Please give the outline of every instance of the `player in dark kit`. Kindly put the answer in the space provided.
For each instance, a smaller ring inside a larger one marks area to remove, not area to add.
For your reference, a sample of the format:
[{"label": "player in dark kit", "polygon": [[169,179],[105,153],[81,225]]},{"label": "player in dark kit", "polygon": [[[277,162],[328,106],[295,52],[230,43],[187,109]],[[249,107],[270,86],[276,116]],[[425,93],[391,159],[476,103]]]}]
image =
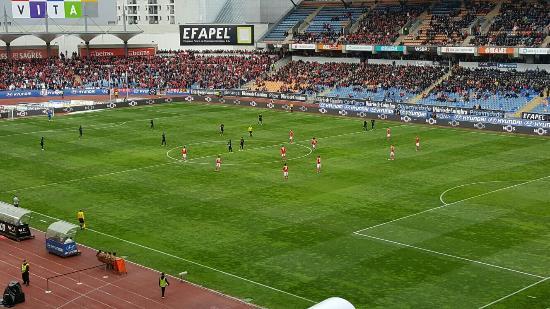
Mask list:
[{"label": "player in dark kit", "polygon": [[244,150],[244,144],[245,142],[243,137],[241,137],[240,142],[240,151],[243,150]]},{"label": "player in dark kit", "polygon": [[228,142],[227,147],[228,145],[228,152],[233,152],[232,145],[232,143],[231,138]]},{"label": "player in dark kit", "polygon": [[368,123],[366,119],[363,124],[363,130],[368,131]]},{"label": "player in dark kit", "polygon": [[220,126],[220,135],[223,135],[224,133],[224,126],[223,122]]},{"label": "player in dark kit", "polygon": [[154,129],[154,122],[152,118],[150,121],[150,129]]},{"label": "player in dark kit", "polygon": [[81,138],[83,135],[83,129],[81,125],[79,127],[79,137]]},{"label": "player in dark kit", "polygon": [[258,117],[258,123],[261,125],[263,125],[263,118],[262,114],[259,114]]},{"label": "player in dark kit", "polygon": [[162,146],[166,146],[167,145],[165,132],[163,132],[162,135],[162,139],[161,144]]},{"label": "player in dark kit", "polygon": [[45,150],[44,146],[45,142],[45,138],[43,137],[42,136],[40,142],[41,150]]},{"label": "player in dark kit", "polygon": [[375,121],[373,118],[371,121],[371,129],[374,129],[375,127]]}]

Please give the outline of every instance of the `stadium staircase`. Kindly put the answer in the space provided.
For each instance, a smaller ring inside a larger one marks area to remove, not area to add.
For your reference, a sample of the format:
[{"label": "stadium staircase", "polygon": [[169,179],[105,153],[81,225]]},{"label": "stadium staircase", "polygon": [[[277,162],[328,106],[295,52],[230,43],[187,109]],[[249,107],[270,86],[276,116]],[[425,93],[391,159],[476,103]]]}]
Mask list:
[{"label": "stadium staircase", "polygon": [[409,34],[401,34],[394,43],[393,45],[401,45],[402,42],[406,39],[410,37],[415,37],[418,35],[418,31],[419,31],[424,20],[429,17],[429,13],[427,11],[423,11],[412,24],[409,29]]},{"label": "stadium staircase", "polygon": [[371,10],[375,9],[375,8],[377,5],[376,1],[373,5],[367,7],[367,11],[360,16],[351,26],[349,30],[349,33],[354,33],[358,30],[359,26],[363,20],[367,17]]},{"label": "stadium staircase", "polygon": [[522,112],[530,112],[532,111],[543,104],[548,101],[548,98],[544,96],[543,97],[539,96],[537,96],[517,111],[515,115],[517,117],[521,117]]},{"label": "stadium staircase", "polygon": [[443,81],[450,77],[452,73],[450,69],[449,71],[423,91],[419,94],[410,100],[409,103],[415,104],[419,101],[425,96],[429,94],[431,91]]},{"label": "stadium staircase", "polygon": [[311,23],[323,8],[325,6],[319,6],[318,8],[307,17],[304,20],[301,24],[298,29],[298,33],[304,33],[308,28]]},{"label": "stadium staircase", "polygon": [[490,27],[494,21],[495,17],[499,15],[500,14],[500,10],[502,6],[502,2],[501,1],[497,3],[497,4],[493,9],[492,11],[488,13],[485,17],[485,22],[481,25],[480,30],[480,31],[482,35],[486,35],[490,28]]},{"label": "stadium staircase", "polygon": [[[291,56],[288,56],[281,59],[274,63],[271,69],[267,72],[263,74],[258,78],[265,78],[274,74],[279,70],[286,65],[291,62],[292,58]],[[254,85],[256,80],[252,80],[241,86],[241,88],[246,89],[253,90],[255,89],[255,85]],[[277,90],[270,90],[273,91],[279,91]]]}]

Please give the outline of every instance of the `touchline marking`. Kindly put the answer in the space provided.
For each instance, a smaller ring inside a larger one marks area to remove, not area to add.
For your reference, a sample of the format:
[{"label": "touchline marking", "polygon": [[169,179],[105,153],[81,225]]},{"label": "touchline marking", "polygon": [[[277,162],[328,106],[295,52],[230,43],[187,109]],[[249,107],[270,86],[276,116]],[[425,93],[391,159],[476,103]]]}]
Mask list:
[{"label": "touchline marking", "polygon": [[422,211],[405,216],[392,220],[378,224],[362,229],[358,230],[352,233],[357,234],[361,232],[385,225],[391,223],[399,221],[425,213],[433,211],[439,209],[454,205],[473,199],[484,196],[494,193],[509,189],[528,184],[534,182],[542,180],[550,177],[550,175],[546,176],[512,185],[494,190],[473,196],[460,200],[450,203],[444,203],[444,205],[432,208]]},{"label": "touchline marking", "polygon": [[363,234],[356,232],[354,234],[365,237],[385,242],[391,243],[397,245],[415,249],[435,254],[453,258],[487,266],[520,274],[533,277],[545,279],[545,277],[538,275],[525,272],[501,266],[467,258],[436,251],[403,243],[382,238],[369,235]]},{"label": "touchline marking", "polygon": [[550,277],[548,277],[540,280],[523,288],[516,291],[498,299],[492,302],[487,304],[480,307],[479,308],[479,309],[483,309],[493,305],[512,296],[517,294],[530,288],[544,282],[545,281],[550,279]]},{"label": "touchline marking", "polygon": [[[138,247],[170,257],[204,268],[235,278],[257,285],[271,290],[313,303],[317,303],[317,302],[301,296],[264,284],[243,277],[212,267],[190,260],[156,249],[143,245],[102,232],[92,229],[86,229],[86,230],[127,243],[134,246]],[[35,211],[33,213],[55,220],[62,220],[36,211]]]}]

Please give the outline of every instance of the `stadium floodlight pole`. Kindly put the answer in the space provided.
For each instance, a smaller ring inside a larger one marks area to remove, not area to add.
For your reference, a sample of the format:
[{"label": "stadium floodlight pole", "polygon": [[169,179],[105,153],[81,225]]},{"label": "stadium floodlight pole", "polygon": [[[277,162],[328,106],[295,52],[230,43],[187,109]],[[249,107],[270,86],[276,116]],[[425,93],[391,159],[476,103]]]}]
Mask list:
[{"label": "stadium floodlight pole", "polygon": [[126,101],[128,101],[130,88],[129,89],[128,78],[128,71],[126,71],[125,75],[126,91]]},{"label": "stadium floodlight pole", "polygon": [[3,8],[4,10],[4,22],[5,32],[7,33],[9,32],[7,18],[8,18],[5,6],[5,4]]},{"label": "stadium floodlight pole", "polygon": [[111,72],[109,69],[109,82],[108,86],[109,96],[109,102],[113,101],[112,100],[112,90],[111,86],[112,88],[111,81]]}]

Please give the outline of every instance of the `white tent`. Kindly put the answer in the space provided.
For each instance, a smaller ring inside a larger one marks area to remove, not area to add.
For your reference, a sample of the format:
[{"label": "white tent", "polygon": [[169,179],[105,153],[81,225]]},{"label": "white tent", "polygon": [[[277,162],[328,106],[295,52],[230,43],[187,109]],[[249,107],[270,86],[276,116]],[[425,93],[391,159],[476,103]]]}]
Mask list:
[{"label": "white tent", "polygon": [[355,309],[355,307],[348,301],[342,298],[336,297],[331,297],[309,308],[310,309]]}]

